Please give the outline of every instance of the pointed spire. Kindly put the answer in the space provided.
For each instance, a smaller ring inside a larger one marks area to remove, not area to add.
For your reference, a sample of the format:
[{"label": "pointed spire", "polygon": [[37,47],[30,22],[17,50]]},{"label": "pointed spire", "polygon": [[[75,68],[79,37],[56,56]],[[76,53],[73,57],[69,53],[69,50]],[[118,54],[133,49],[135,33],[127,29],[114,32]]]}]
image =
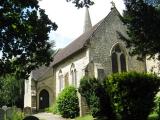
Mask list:
[{"label": "pointed spire", "polygon": [[84,33],[92,28],[92,25],[89,12],[88,7],[86,7],[85,11],[85,15],[84,28],[83,33],[84,31]]}]

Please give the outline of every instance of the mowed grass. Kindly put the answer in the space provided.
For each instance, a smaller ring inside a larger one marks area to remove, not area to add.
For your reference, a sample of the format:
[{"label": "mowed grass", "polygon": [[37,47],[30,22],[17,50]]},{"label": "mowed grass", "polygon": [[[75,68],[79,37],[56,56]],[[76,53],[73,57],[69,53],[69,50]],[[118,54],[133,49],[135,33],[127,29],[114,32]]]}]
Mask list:
[{"label": "mowed grass", "polygon": [[[93,117],[90,115],[85,115],[87,116],[79,117],[75,118],[75,120],[93,120]],[[156,114],[153,114],[149,115],[149,116],[148,120],[158,120],[158,115]]]},{"label": "mowed grass", "polygon": [[93,117],[91,115],[87,115],[82,117],[78,117],[74,120],[93,120]]}]

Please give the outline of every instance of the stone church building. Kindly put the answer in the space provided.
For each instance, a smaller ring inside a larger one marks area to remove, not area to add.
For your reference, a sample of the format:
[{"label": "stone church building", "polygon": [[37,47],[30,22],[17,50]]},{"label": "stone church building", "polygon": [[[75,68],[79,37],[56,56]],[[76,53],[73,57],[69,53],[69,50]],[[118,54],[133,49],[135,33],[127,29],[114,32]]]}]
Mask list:
[{"label": "stone church building", "polygon": [[[146,62],[139,61],[134,57],[129,56],[129,51],[126,47],[123,41],[122,41],[117,33],[118,32],[125,36],[127,36],[126,32],[126,28],[123,24],[119,17],[120,15],[118,11],[115,7],[112,7],[110,13],[103,19],[96,24],[97,25],[92,26],[90,17],[88,9],[86,8],[85,18],[84,33],[66,47],[56,52],[54,56],[54,60],[48,68],[43,66],[37,70],[32,71],[29,79],[25,81],[24,107],[30,107],[37,110],[42,109],[48,107],[54,103],[59,93],[68,85],[73,85],[78,88],[80,80],[83,76],[87,75],[98,78],[101,80],[106,76],[112,73],[129,71],[133,71],[142,72],[146,71]],[[82,99],[79,95],[79,101],[81,110],[80,111],[81,116],[85,113],[84,104]]]}]

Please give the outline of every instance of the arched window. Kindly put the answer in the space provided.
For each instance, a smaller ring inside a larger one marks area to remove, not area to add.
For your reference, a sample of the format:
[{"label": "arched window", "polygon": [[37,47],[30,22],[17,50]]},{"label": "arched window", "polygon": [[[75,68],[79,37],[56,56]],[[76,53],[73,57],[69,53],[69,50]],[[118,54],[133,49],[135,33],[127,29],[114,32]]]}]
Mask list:
[{"label": "arched window", "polygon": [[58,78],[59,76],[59,91],[62,91],[64,85],[63,81],[63,77],[62,70],[60,70],[59,73]]},{"label": "arched window", "polygon": [[126,59],[124,54],[123,53],[120,55],[120,59],[121,69],[122,72],[126,72]]},{"label": "arched window", "polygon": [[75,65],[73,63],[71,66],[71,74],[72,86],[73,84],[76,88],[77,86],[77,72],[75,68]]},{"label": "arched window", "polygon": [[114,73],[118,72],[118,67],[117,54],[116,53],[112,53],[112,57],[111,55],[112,59],[112,72]]},{"label": "arched window", "polygon": [[112,71],[113,73],[122,72],[126,72],[127,71],[126,64],[126,57],[124,53],[124,52],[119,45],[118,43],[117,45],[113,47],[111,54],[112,66]]}]

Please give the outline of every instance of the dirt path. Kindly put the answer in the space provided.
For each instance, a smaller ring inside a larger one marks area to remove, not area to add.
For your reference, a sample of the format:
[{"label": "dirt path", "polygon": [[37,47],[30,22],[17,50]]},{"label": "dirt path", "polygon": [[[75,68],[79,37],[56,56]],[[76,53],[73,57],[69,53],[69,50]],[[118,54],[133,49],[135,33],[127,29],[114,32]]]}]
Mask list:
[{"label": "dirt path", "polygon": [[[69,120],[69,119],[65,119],[57,115],[53,115],[52,113],[46,113],[45,112],[36,114],[33,115],[37,117],[41,120]],[[74,119],[72,119],[72,120],[73,120]],[[70,119],[70,120],[71,120],[71,119]]]}]

